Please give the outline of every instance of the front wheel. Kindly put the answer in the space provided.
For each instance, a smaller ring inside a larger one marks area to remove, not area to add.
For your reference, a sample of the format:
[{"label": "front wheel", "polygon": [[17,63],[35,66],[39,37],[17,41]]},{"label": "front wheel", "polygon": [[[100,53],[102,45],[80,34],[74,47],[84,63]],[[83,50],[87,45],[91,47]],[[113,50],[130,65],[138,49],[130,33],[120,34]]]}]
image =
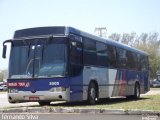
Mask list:
[{"label": "front wheel", "polygon": [[136,83],[135,86],[133,98],[135,99],[139,99],[140,97],[140,87],[138,83]]},{"label": "front wheel", "polygon": [[140,85],[137,83],[136,82],[134,89],[134,95],[126,96],[126,98],[130,100],[131,98],[131,100],[134,99],[139,99],[140,97]]},{"label": "front wheel", "polygon": [[93,82],[89,85],[88,92],[88,103],[92,105],[95,104],[96,100],[97,93],[95,84]]}]

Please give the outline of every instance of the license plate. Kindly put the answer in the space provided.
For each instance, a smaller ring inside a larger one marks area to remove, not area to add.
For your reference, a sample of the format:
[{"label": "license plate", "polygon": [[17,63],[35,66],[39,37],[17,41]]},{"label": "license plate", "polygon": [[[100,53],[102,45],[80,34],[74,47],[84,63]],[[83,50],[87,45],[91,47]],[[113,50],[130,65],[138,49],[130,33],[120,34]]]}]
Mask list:
[{"label": "license plate", "polygon": [[40,98],[36,96],[31,96],[30,95],[29,100],[33,101],[40,100]]}]

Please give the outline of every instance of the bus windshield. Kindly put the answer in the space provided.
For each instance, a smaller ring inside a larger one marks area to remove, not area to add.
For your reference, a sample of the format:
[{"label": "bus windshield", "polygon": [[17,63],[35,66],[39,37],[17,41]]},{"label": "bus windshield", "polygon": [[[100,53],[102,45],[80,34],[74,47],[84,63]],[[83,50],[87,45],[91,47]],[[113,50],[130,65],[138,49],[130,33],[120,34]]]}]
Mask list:
[{"label": "bus windshield", "polygon": [[45,38],[42,39],[18,40],[13,41],[13,45],[11,51],[10,59],[9,78],[13,78],[17,79],[24,78],[39,78],[58,77],[64,77],[66,73],[67,59],[67,46],[65,38],[55,38],[51,39]]}]

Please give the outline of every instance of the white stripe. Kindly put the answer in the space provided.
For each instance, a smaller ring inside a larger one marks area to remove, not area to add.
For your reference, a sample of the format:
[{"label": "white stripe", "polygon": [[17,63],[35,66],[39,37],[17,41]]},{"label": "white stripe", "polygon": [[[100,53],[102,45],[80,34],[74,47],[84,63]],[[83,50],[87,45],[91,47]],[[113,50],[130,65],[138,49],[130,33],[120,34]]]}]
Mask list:
[{"label": "white stripe", "polygon": [[[116,77],[117,71],[118,70],[113,69],[109,69],[109,75],[108,73],[109,77],[109,84],[113,84],[111,85],[115,84]],[[113,90],[114,86],[109,86],[109,97],[113,96],[112,95]]]}]

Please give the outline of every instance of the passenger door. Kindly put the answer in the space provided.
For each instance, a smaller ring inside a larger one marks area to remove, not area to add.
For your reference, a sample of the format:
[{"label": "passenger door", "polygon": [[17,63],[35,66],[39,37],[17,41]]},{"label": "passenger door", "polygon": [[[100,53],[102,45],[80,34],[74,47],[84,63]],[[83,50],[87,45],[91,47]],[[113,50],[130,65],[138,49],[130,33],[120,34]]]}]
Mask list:
[{"label": "passenger door", "polygon": [[72,40],[70,40],[69,48],[70,53],[69,60],[69,66],[70,82],[70,89],[71,93],[70,96],[70,100],[73,101],[82,100],[83,94],[83,71],[82,73],[83,67],[83,59],[82,44],[81,42],[74,39]]},{"label": "passenger door", "polygon": [[82,69],[82,59],[83,61],[82,52],[82,43],[77,41],[72,41],[74,40],[70,41],[70,75],[72,76],[76,76],[80,74]]}]

